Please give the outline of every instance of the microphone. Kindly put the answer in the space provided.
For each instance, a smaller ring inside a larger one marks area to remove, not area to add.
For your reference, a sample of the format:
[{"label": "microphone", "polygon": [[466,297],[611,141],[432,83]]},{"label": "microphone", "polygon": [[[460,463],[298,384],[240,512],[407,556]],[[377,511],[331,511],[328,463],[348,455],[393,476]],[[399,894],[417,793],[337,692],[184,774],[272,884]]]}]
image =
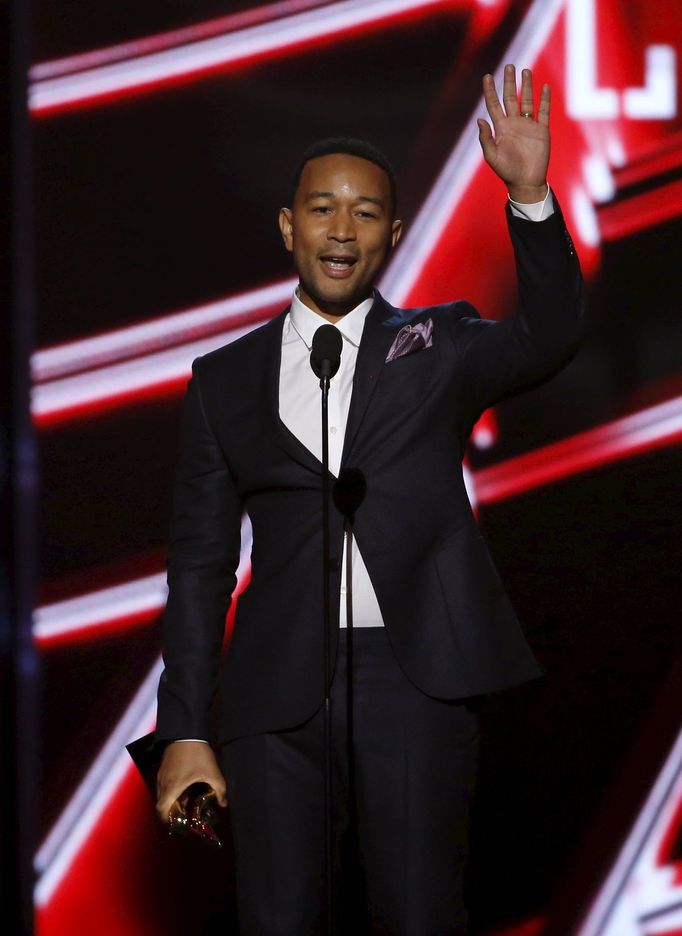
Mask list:
[{"label": "microphone", "polygon": [[310,364],[316,376],[320,378],[321,386],[324,378],[331,379],[337,372],[339,368],[342,349],[342,336],[339,330],[331,324],[326,324],[319,327],[314,333],[310,358]]}]

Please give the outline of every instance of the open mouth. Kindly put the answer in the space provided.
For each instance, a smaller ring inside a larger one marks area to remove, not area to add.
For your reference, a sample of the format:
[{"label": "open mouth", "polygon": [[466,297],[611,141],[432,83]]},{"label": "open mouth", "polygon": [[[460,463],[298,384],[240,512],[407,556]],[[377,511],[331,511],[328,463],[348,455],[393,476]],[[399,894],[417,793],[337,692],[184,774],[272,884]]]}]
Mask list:
[{"label": "open mouth", "polygon": [[348,255],[328,255],[320,257],[320,260],[327,275],[336,278],[342,278],[351,274],[354,267],[357,262],[357,257]]}]

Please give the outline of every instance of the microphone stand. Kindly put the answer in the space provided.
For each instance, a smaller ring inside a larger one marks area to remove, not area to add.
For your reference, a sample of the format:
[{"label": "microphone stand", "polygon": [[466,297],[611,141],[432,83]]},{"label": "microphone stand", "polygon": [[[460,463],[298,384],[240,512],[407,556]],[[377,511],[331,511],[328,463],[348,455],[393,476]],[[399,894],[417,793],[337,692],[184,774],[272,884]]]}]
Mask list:
[{"label": "microphone stand", "polygon": [[322,416],[322,486],[323,508],[322,514],[323,530],[323,596],[324,618],[324,685],[325,689],[323,718],[324,756],[325,846],[326,912],[326,926],[327,936],[332,936],[334,901],[333,874],[332,785],[331,707],[331,622],[330,553],[330,485],[329,462],[328,421],[328,400],[330,377],[323,371],[320,379]]},{"label": "microphone stand", "polygon": [[331,699],[332,670],[331,663],[331,611],[330,512],[329,442],[328,435],[328,402],[330,381],[339,369],[342,350],[342,334],[331,324],[319,326],[313,338],[310,360],[311,367],[320,380],[322,424],[322,538],[323,566],[324,686],[323,721],[325,836],[326,936],[332,936],[334,927],[334,882],[333,878],[334,860],[332,809],[332,744]]},{"label": "microphone stand", "polygon": [[361,891],[358,879],[359,869],[358,819],[354,737],[354,695],[353,686],[354,658],[353,639],[354,633],[353,610],[353,571],[352,558],[355,514],[365,497],[367,487],[365,477],[358,468],[346,468],[340,473],[333,490],[333,497],[336,508],[344,518],[346,588],[346,718],[347,728],[348,804],[349,825],[348,838],[349,847],[348,854],[351,859],[354,873],[351,900],[353,907],[357,906]]}]

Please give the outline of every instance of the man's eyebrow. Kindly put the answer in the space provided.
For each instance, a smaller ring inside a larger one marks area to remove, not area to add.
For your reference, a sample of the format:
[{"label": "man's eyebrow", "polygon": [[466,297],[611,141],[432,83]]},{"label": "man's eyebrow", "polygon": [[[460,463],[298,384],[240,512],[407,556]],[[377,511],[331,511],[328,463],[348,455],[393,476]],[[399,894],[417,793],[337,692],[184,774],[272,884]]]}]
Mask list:
[{"label": "man's eyebrow", "polygon": [[[335,193],[328,191],[322,191],[316,190],[309,193],[305,196],[305,201],[313,200],[317,198],[335,198]],[[361,195],[354,200],[357,202],[369,202],[377,205],[381,207],[385,207],[385,203],[383,199],[377,196]]]},{"label": "man's eyebrow", "polygon": [[356,201],[363,202],[369,202],[375,204],[383,209],[385,207],[385,203],[383,199],[379,197],[375,196],[361,195]]}]

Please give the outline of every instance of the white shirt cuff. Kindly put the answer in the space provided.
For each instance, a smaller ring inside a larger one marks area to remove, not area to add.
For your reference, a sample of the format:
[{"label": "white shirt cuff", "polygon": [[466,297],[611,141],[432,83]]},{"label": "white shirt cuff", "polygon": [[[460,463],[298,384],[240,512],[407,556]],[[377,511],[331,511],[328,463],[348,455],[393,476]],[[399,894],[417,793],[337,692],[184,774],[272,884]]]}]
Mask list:
[{"label": "white shirt cuff", "polygon": [[204,739],[186,738],[184,739],[174,739],[171,743],[180,743],[190,741],[203,743],[208,744],[209,742]]},{"label": "white shirt cuff", "polygon": [[541,202],[526,204],[517,202],[509,198],[512,214],[516,216],[527,220],[536,222],[543,221],[550,217],[554,212],[554,203],[551,190],[548,184],[546,197]]}]

